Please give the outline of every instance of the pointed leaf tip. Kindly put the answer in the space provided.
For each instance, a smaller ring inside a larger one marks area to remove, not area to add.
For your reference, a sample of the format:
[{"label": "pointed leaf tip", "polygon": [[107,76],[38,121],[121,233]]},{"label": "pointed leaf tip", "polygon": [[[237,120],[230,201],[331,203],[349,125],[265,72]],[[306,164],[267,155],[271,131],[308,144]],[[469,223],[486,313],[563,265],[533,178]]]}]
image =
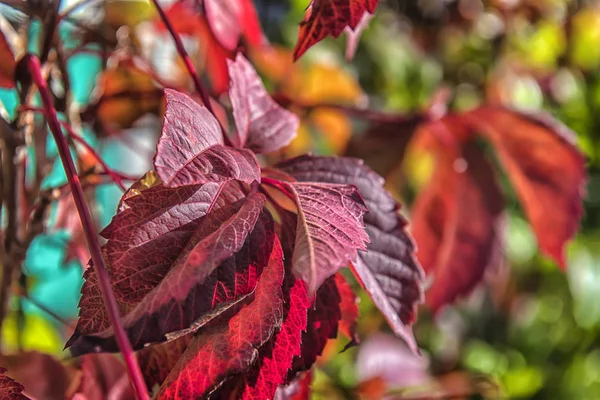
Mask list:
[{"label": "pointed leaf tip", "polygon": [[232,81],[229,94],[233,109],[234,117],[237,129],[237,139],[240,146],[248,148],[257,153],[273,152],[287,145],[296,136],[299,125],[299,117],[277,104],[270,96],[264,87],[260,78],[250,63],[242,54],[238,53],[235,61],[228,60],[229,73]]},{"label": "pointed leaf tip", "polygon": [[155,170],[165,186],[173,187],[234,179],[250,183],[260,180],[260,167],[256,158],[252,152],[246,149],[240,149],[223,146],[223,134],[216,118],[206,109],[186,94],[170,89],[165,89],[166,107],[162,132],[157,145],[157,151],[154,160]]}]

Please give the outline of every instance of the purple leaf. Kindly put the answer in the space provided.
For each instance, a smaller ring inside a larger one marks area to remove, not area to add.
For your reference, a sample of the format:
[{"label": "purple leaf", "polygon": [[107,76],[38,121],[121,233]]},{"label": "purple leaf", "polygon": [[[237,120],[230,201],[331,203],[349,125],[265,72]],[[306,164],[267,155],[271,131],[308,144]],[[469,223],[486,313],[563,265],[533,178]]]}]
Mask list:
[{"label": "purple leaf", "polygon": [[208,110],[194,101],[191,97],[171,89],[165,89],[166,107],[162,133],[157,146],[157,151],[154,161],[154,166],[159,177],[167,187],[175,187],[194,184],[223,181],[234,179],[250,183],[260,179],[260,167],[253,153],[246,149],[239,149],[224,146],[222,133],[218,122]]},{"label": "purple leaf", "polygon": [[357,356],[356,365],[358,381],[363,382],[378,378],[382,378],[390,388],[404,388],[410,386],[415,386],[424,385],[429,378],[428,369],[429,363],[426,358],[417,356],[401,341],[393,336],[381,333],[377,333],[361,344]]},{"label": "purple leaf", "polygon": [[265,153],[277,150],[288,144],[296,135],[299,124],[299,117],[281,107],[273,100],[265,89],[259,77],[253,67],[242,55],[238,54],[235,61],[227,60],[230,75],[232,82],[229,92],[230,99],[233,107],[233,113],[237,129],[239,145],[250,149],[257,153]]},{"label": "purple leaf", "polygon": [[331,157],[301,156],[279,164],[278,168],[300,181],[332,182],[355,185],[364,197],[365,203],[369,211],[364,217],[370,241],[367,252],[359,252],[359,257],[353,264],[353,270],[396,334],[402,337],[415,352],[416,344],[409,326],[416,319],[416,305],[423,300],[422,282],[425,276],[414,256],[414,245],[404,229],[406,222],[398,213],[399,205],[383,187],[384,182],[383,178],[363,165],[362,160],[351,158]]},{"label": "purple leaf", "polygon": [[365,250],[368,237],[364,228],[363,215],[367,210],[362,198],[355,187],[348,185],[324,183],[309,183],[295,182],[286,184],[295,199],[298,211],[295,246],[292,257],[292,270],[295,275],[308,283],[308,293],[313,295],[326,278],[334,274],[337,270],[355,259],[357,255],[357,250]]}]

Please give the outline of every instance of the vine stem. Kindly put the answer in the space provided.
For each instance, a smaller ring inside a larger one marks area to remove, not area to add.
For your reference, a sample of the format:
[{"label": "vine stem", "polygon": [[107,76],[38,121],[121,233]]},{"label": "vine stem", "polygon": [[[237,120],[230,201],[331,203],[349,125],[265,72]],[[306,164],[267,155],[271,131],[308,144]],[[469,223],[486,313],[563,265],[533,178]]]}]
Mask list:
[{"label": "vine stem", "polygon": [[162,20],[170,34],[175,44],[178,53],[183,60],[187,70],[194,84],[196,90],[199,94],[205,106],[213,115],[220,124],[223,135],[224,141],[227,146],[232,146],[231,140],[228,137],[224,128],[221,124],[219,119],[215,113],[211,103],[208,93],[201,82],[198,74],[180,38],[168,17],[158,2],[158,0],[152,0],[153,3]]},{"label": "vine stem", "polygon": [[150,400],[146,386],[136,358],[121,321],[118,306],[111,288],[110,280],[103,259],[89,209],[85,200],[83,190],[72,159],[67,141],[61,130],[61,126],[46,83],[42,76],[39,59],[35,55],[27,54],[22,58],[34,82],[38,88],[49,127],[56,142],[59,153],[85,234],[93,265],[99,281],[104,303],[107,309],[110,322],[114,330],[117,342],[124,359],[129,377],[132,383],[138,399],[143,400]]}]

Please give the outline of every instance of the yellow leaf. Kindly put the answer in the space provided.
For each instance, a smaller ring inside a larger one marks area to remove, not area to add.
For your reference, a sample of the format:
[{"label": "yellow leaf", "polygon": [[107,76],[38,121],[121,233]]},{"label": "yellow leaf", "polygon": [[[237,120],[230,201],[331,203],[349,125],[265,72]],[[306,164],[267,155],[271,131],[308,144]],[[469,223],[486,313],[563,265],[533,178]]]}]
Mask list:
[{"label": "yellow leaf", "polygon": [[[22,350],[26,351],[33,350],[51,354],[56,354],[61,352],[63,347],[63,341],[56,329],[48,320],[38,315],[32,314],[26,315],[23,330],[21,333],[22,345]],[[4,351],[9,352],[17,351],[19,346],[19,333],[17,323],[16,313],[11,313],[5,320],[2,326],[2,340]]]},{"label": "yellow leaf", "polygon": [[155,8],[146,0],[110,0],[105,2],[104,1],[105,23],[116,29],[122,26],[134,27],[140,23],[149,20],[155,16]]},{"label": "yellow leaf", "polygon": [[345,149],[352,133],[352,127],[350,121],[342,112],[324,108],[313,111],[311,115],[312,122],[319,130],[326,141],[329,147],[334,153],[339,154]]},{"label": "yellow leaf", "polygon": [[318,103],[333,103],[356,104],[364,102],[365,95],[354,77],[348,72],[336,66],[320,64],[314,64],[309,66],[306,70],[292,76],[285,90],[286,94],[290,97],[307,104]]}]

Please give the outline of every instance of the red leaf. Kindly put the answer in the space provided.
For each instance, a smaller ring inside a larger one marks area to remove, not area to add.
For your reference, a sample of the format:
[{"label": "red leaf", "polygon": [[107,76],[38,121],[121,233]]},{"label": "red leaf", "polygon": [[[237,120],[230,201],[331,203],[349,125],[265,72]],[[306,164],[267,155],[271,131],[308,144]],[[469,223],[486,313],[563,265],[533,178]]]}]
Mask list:
[{"label": "red leaf", "polygon": [[288,378],[294,378],[298,372],[309,370],[323,350],[328,340],[336,337],[338,332],[338,326],[342,316],[342,299],[338,290],[334,276],[324,281],[322,286],[317,291],[313,307],[308,310],[308,321],[306,330],[302,335],[302,346],[300,356],[295,358],[292,365],[292,369],[288,373]]},{"label": "red leaf", "polygon": [[24,387],[20,384],[16,382],[5,374],[6,370],[5,368],[0,367],[0,399],[5,400],[28,400],[30,399],[22,394]]},{"label": "red leaf", "polygon": [[260,167],[253,153],[249,150],[224,147],[222,133],[218,122],[206,108],[201,106],[188,96],[175,90],[165,89],[166,108],[162,133],[158,143],[154,165],[158,175],[166,186],[173,187],[202,183],[223,181],[231,179],[241,180],[249,183],[260,179]]},{"label": "red leaf", "polygon": [[368,236],[364,229],[363,220],[363,214],[368,211],[359,192],[354,186],[330,183],[297,182],[286,184],[294,197],[298,210],[298,216],[295,245],[292,257],[292,270],[295,275],[307,282],[309,294],[314,294],[324,280],[335,273],[339,268],[356,259],[358,250],[365,250]]},{"label": "red leaf", "polygon": [[[100,233],[109,241],[102,249],[108,266],[114,293],[123,314],[132,309],[161,281],[196,230],[201,220],[210,209],[215,210],[243,198],[244,194],[232,182],[228,184],[209,183],[204,185],[187,186],[179,188],[167,188],[161,184],[142,191],[137,195],[128,198],[129,192],[125,194],[122,203],[123,211],[115,215],[110,225]],[[67,343],[67,348],[79,335],[98,333],[110,327],[95,273],[91,267],[84,275],[86,280],[82,288],[82,296],[79,304],[80,314],[76,330],[73,336]]]},{"label": "red leaf", "polygon": [[168,342],[153,345],[140,350],[137,354],[139,364],[147,386],[151,390],[156,385],[161,385],[184,353],[192,340],[193,334],[188,334]]},{"label": "red leaf", "polygon": [[495,146],[498,156],[514,186],[521,203],[537,237],[541,250],[556,261],[561,267],[565,269],[564,247],[577,231],[583,212],[582,200],[584,195],[586,178],[584,157],[575,145],[575,134],[561,123],[544,114],[538,115],[526,114],[498,107],[482,107],[467,114],[465,118],[474,131],[481,132]]},{"label": "red leaf", "polygon": [[433,277],[433,284],[427,293],[427,303],[435,312],[444,305],[452,302],[459,296],[468,294],[481,280],[487,267],[497,263],[501,248],[500,244],[504,202],[501,192],[496,182],[493,170],[479,149],[473,144],[465,144],[460,155],[453,157],[448,148],[440,149],[436,171],[428,187],[419,195],[414,206],[412,216],[414,237],[419,245],[418,257],[426,272]]},{"label": "red leaf", "polygon": [[[28,351],[0,357],[2,365],[6,366],[8,370],[8,374],[19,382],[25,387],[24,391],[26,395],[36,399],[65,399],[68,383],[66,370],[60,362],[49,354],[45,354],[35,351]],[[0,399],[5,399],[1,395]]]},{"label": "red leaf", "polygon": [[354,30],[358,25],[364,13],[367,12],[373,14],[378,3],[378,0],[311,0],[304,19],[299,26],[299,30],[298,41],[294,50],[294,59],[296,60],[309,48],[329,35],[337,39],[347,26]]},{"label": "red leaf", "polygon": [[301,156],[279,164],[277,167],[300,181],[323,181],[350,184],[355,185],[363,196],[369,211],[364,217],[370,241],[367,252],[360,252],[359,257],[353,264],[353,271],[365,288],[396,334],[404,338],[411,348],[416,351],[416,344],[411,331],[406,327],[416,319],[416,306],[421,300],[423,295],[422,283],[424,276],[421,268],[414,258],[414,246],[404,229],[406,223],[398,212],[399,206],[392,196],[383,189],[384,179],[363,165],[362,161],[354,158]]},{"label": "red leaf", "polygon": [[[242,399],[270,399],[274,397],[275,392],[279,385],[286,383],[289,370],[291,368],[293,359],[301,354],[301,343],[302,332],[306,330],[307,322],[307,312],[311,304],[308,298],[304,282],[289,275],[285,277],[284,288],[284,316],[281,329],[274,336],[272,340],[260,348],[258,362],[250,371],[242,375],[236,383],[240,389],[235,394],[235,398]],[[233,383],[228,383],[226,387],[232,387]]]},{"label": "red leaf", "polygon": [[82,356],[81,367],[83,373],[79,386],[74,394],[82,396],[85,400],[102,400],[106,399],[123,400],[131,400],[136,399],[133,390],[130,384],[124,364],[116,357],[110,354],[95,354]]},{"label": "red leaf", "polygon": [[358,306],[357,304],[358,298],[342,274],[338,272],[334,277],[336,287],[341,299],[340,303],[341,317],[339,325],[340,331],[350,339],[352,344],[358,344],[358,338],[356,332],[356,325],[359,314]]},{"label": "red leaf", "polygon": [[7,41],[4,35],[0,31],[0,58],[2,61],[0,64],[0,88],[13,88],[15,85],[15,79],[14,77],[16,64],[12,50]]},{"label": "red leaf", "polygon": [[262,39],[262,32],[255,9],[251,0],[204,0],[204,5],[207,19],[213,33],[223,47],[232,51],[237,49],[240,38],[244,33],[251,45],[259,45]]},{"label": "red leaf", "polygon": [[247,371],[258,360],[259,348],[273,337],[283,320],[283,300],[281,287],[284,275],[283,256],[279,242],[276,238],[268,265],[263,272],[256,288],[254,299],[251,303],[245,306],[232,318],[226,323],[208,329],[194,338],[181,359],[169,375],[160,390],[158,398],[165,399],[196,398],[205,397],[215,390],[230,376]]},{"label": "red leaf", "polygon": [[229,72],[232,82],[229,95],[233,108],[233,113],[237,129],[237,137],[240,147],[247,147],[257,153],[271,152],[279,149],[288,144],[295,137],[299,124],[299,118],[294,114],[286,110],[274,102],[264,87],[253,66],[239,53],[235,61],[228,61]]},{"label": "red leaf", "polygon": [[[267,261],[273,245],[274,232],[270,225],[270,217],[265,215],[259,229],[254,229],[263,208],[265,199],[262,194],[253,194],[247,198],[212,212],[205,217],[169,270],[155,287],[151,289],[136,306],[123,317],[123,322],[134,348],[139,348],[148,343],[165,341],[165,334],[188,328],[194,321],[223,303],[234,301],[252,292],[256,285],[256,276],[260,274]],[[75,355],[101,348],[105,350],[116,350],[117,346],[113,339],[113,329],[110,329],[82,338],[73,344],[71,351]],[[131,287],[135,287],[134,280]]]}]

